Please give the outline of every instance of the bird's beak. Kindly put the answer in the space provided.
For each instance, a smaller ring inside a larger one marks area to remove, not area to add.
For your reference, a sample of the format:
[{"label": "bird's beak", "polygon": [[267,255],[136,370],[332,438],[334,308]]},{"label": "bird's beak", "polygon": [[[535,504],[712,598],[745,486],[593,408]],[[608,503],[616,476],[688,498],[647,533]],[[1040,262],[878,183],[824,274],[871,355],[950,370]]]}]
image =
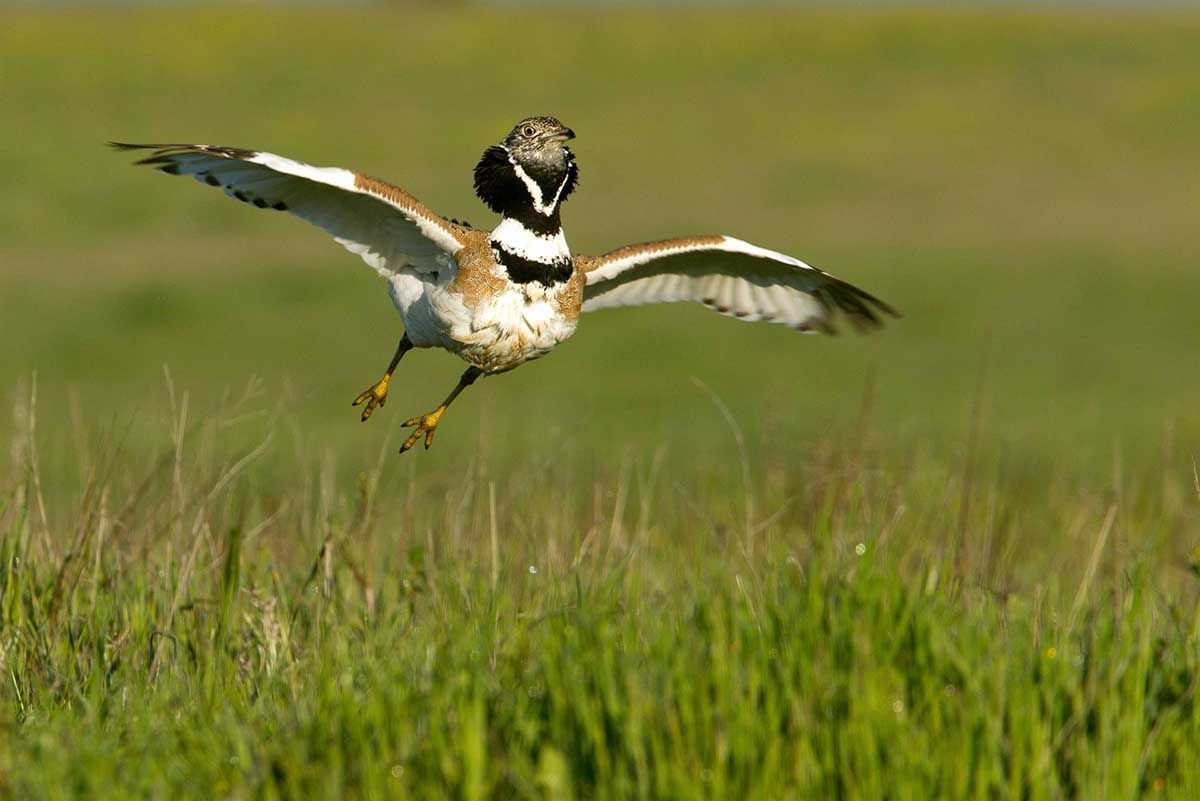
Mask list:
[{"label": "bird's beak", "polygon": [[559,142],[570,140],[575,138],[575,133],[572,129],[564,127],[554,135],[554,139]]}]

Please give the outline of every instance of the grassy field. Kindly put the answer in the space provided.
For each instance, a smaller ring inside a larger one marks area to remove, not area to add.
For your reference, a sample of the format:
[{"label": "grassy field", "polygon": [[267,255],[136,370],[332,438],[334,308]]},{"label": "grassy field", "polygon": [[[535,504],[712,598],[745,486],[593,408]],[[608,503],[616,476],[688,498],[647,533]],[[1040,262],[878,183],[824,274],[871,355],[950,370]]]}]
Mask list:
[{"label": "grassy field", "polygon": [[[0,798],[1111,799],[1200,797],[1200,549],[1197,171],[1200,155],[1200,15],[1091,13],[349,10],[225,10],[0,12],[0,368],[12,413],[0,421],[8,458],[0,473]],[[876,337],[807,338],[681,306],[601,312],[550,358],[471,388],[446,417],[433,450],[397,456],[403,418],[428,410],[452,386],[462,364],[442,353],[413,353],[401,366],[387,407],[363,426],[349,403],[385,366],[401,326],[376,276],[318,232],[282,215],[256,214],[194,184],[135,169],[101,146],[108,139],[211,142],[269,149],[314,163],[352,166],[396,181],[445,214],[490,223],[471,193],[470,167],[519,116],[551,112],[575,129],[583,181],[563,214],[572,246],[586,253],[663,235],[721,231],[807,259],[892,301],[906,316]]]}]

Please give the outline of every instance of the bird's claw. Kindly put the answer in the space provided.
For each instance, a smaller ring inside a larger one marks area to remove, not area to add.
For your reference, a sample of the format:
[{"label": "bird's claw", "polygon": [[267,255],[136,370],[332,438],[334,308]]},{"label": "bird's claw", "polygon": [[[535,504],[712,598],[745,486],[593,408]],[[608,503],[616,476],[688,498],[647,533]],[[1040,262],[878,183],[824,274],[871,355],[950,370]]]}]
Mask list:
[{"label": "bird's claw", "polygon": [[440,408],[431,413],[412,418],[403,423],[404,427],[416,427],[400,447],[400,453],[405,452],[415,446],[424,435],[424,446],[427,451],[431,445],[435,435],[438,423],[445,408]]},{"label": "bird's claw", "polygon": [[356,407],[365,402],[366,404],[361,416],[361,421],[366,422],[377,407],[383,407],[386,402],[390,377],[386,374],[380,381],[357,396],[352,405]]}]

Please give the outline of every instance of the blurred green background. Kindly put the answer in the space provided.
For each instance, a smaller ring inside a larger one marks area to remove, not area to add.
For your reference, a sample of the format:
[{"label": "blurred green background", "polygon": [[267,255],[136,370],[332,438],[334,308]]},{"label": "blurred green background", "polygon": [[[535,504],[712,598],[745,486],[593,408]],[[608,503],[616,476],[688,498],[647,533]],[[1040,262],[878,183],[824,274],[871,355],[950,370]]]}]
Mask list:
[{"label": "blurred green background", "polygon": [[[1200,416],[1200,236],[1200,15],[1183,11],[485,8],[463,7],[0,9],[0,373],[11,411],[0,422],[0,798],[857,798],[1196,799],[1200,641]],[[205,142],[270,150],[315,164],[348,166],[392,180],[446,215],[492,224],[470,187],[478,154],[527,114],[555,114],[575,130],[582,185],[563,211],[570,244],[588,254],[663,236],[721,231],[807,260],[888,300],[905,314],[875,336],[807,337],[678,305],[598,312],[550,357],[470,388],[443,420],[433,450],[397,455],[403,419],[429,410],[453,386],[463,363],[442,352],[414,352],[400,365],[386,406],[363,426],[349,402],[381,374],[402,328],[380,279],[321,232],[282,214],[260,214],[192,181],[164,178],[103,147],[106,140]]]},{"label": "blurred green background", "polygon": [[729,406],[755,451],[785,442],[794,456],[819,435],[854,436],[867,411],[883,447],[925,447],[957,459],[977,408],[981,445],[1004,450],[1013,465],[1051,460],[1062,470],[1107,474],[1114,462],[1156,457],[1166,441],[1195,441],[1200,384],[1197,166],[1200,153],[1200,17],[1181,14],[955,11],[437,9],[422,8],[3,11],[0,93],[5,100],[0,169],[0,369],[10,389],[36,375],[45,468],[69,485],[81,433],[103,428],[139,444],[160,438],[169,414],[164,364],[197,413],[256,374],[264,380],[260,408],[350,475],[373,463],[388,428],[434,405],[452,385],[462,364],[442,352],[416,352],[400,367],[387,408],[363,426],[349,403],[385,366],[402,326],[379,279],[320,232],[284,215],[257,214],[199,185],[132,168],[103,141],[197,141],[267,149],[312,163],[349,166],[387,178],[445,214],[488,226],[494,219],[471,194],[471,170],[480,152],[524,114],[553,113],[575,128],[583,182],[563,217],[571,246],[588,254],[667,235],[722,231],[803,258],[890,301],[906,315],[875,337],[803,338],[779,326],[740,324],[697,307],[665,306],[593,314],[553,357],[476,386],[453,408],[432,451],[389,460],[386,470],[451,477],[473,453],[501,465],[566,447],[611,464],[627,453],[663,446],[680,465],[719,464],[732,454],[730,432],[698,378]]}]

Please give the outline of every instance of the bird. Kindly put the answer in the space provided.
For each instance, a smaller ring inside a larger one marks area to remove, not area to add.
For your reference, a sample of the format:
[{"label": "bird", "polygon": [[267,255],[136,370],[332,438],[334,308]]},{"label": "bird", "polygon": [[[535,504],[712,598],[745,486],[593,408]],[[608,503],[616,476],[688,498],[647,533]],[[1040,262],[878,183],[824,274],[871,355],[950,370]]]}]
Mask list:
[{"label": "bird", "polygon": [[118,151],[143,151],[137,162],[167,174],[189,176],[253,207],[292,214],[326,231],[383,277],[405,328],[383,376],[354,399],[364,423],[387,402],[392,377],[405,354],[414,348],[443,348],[469,364],[454,389],[432,412],[410,418],[402,425],[413,430],[399,449],[403,454],[423,439],[428,450],[448,407],[476,379],[503,373],[545,355],[574,334],[582,313],[622,306],[691,301],[740,320],[778,322],[801,332],[835,333],[834,318],[840,313],[862,331],[880,327],[884,316],[899,316],[893,307],[865,291],[795,258],[722,234],[678,237],[625,246],[598,256],[572,253],[562,228],[560,211],[579,183],[579,167],[568,143],[576,133],[551,115],[521,119],[499,143],[486,148],[474,169],[474,189],[480,200],[501,219],[490,231],[435,213],[404,189],[357,171],[335,167],[317,167],[265,151],[200,144],[140,144],[109,142]]}]

